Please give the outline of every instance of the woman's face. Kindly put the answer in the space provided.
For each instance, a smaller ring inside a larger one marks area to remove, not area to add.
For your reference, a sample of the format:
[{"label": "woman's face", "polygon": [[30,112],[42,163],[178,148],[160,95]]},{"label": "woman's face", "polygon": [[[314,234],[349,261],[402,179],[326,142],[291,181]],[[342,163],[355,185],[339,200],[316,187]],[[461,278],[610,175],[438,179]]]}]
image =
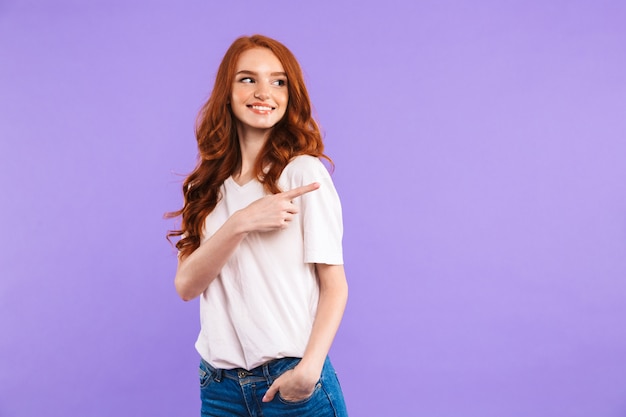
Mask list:
[{"label": "woman's face", "polygon": [[246,51],[241,54],[237,63],[235,77],[231,95],[231,108],[241,127],[254,130],[266,130],[271,128],[284,116],[288,103],[288,95],[287,78],[282,65],[278,59],[268,48],[255,48]]}]

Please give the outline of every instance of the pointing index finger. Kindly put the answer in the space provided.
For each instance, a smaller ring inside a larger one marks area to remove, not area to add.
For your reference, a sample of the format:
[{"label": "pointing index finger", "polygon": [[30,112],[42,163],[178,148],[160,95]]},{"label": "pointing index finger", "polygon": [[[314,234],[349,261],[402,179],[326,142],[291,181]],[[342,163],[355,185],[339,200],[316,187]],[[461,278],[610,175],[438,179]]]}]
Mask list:
[{"label": "pointing index finger", "polygon": [[312,191],[316,190],[320,187],[320,183],[314,182],[313,183],[303,186],[297,187],[291,190],[287,191],[283,193],[287,198],[292,199],[303,195]]}]

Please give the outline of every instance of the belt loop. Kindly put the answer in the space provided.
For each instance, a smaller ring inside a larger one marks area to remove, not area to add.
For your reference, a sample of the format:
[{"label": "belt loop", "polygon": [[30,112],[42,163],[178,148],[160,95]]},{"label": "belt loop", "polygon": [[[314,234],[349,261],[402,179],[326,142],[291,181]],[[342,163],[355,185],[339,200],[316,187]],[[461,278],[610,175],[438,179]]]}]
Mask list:
[{"label": "belt loop", "polygon": [[223,369],[219,368],[217,369],[215,369],[215,375],[214,380],[217,382],[221,382],[221,381],[223,374]]},{"label": "belt loop", "polygon": [[271,362],[266,362],[262,367],[264,376],[266,379],[268,386],[271,386],[273,383],[273,378],[270,372],[269,366]]}]

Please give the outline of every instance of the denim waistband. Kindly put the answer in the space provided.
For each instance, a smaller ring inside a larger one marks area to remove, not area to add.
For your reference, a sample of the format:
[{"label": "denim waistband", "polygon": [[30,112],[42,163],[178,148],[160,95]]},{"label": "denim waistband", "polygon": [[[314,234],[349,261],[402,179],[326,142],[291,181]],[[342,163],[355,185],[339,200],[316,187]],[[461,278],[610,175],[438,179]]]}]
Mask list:
[{"label": "denim waistband", "polygon": [[220,381],[223,377],[239,381],[253,379],[264,379],[271,385],[272,382],[286,371],[295,367],[300,362],[301,358],[288,357],[269,361],[259,366],[249,370],[241,368],[225,369],[215,368],[203,359],[200,360],[204,366],[212,375],[215,381]]}]

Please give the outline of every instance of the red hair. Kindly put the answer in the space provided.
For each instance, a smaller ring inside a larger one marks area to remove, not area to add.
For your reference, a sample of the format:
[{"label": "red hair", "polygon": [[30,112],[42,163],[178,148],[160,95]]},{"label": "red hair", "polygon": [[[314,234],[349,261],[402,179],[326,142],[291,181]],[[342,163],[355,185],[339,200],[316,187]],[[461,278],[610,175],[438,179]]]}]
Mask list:
[{"label": "red hair", "polygon": [[261,35],[237,38],[227,51],[218,69],[213,90],[208,100],[200,110],[196,124],[196,136],[199,154],[197,166],[185,180],[183,186],[184,205],[180,210],[166,214],[167,218],[182,216],[181,230],[168,231],[167,238],[182,236],[176,245],[184,258],[200,246],[205,217],[212,212],[221,197],[219,191],[222,183],[239,169],[241,156],[235,118],[228,104],[235,78],[236,65],[242,53],[252,48],[267,48],[280,60],[287,77],[288,103],[285,115],[271,130],[264,147],[257,158],[254,170],[256,176],[269,194],[281,192],[277,184],[280,175],[292,158],[299,155],[309,155],[330,160],[323,152],[324,148],[319,128],[312,116],[310,101],[300,66],[291,51],[278,41]]}]

